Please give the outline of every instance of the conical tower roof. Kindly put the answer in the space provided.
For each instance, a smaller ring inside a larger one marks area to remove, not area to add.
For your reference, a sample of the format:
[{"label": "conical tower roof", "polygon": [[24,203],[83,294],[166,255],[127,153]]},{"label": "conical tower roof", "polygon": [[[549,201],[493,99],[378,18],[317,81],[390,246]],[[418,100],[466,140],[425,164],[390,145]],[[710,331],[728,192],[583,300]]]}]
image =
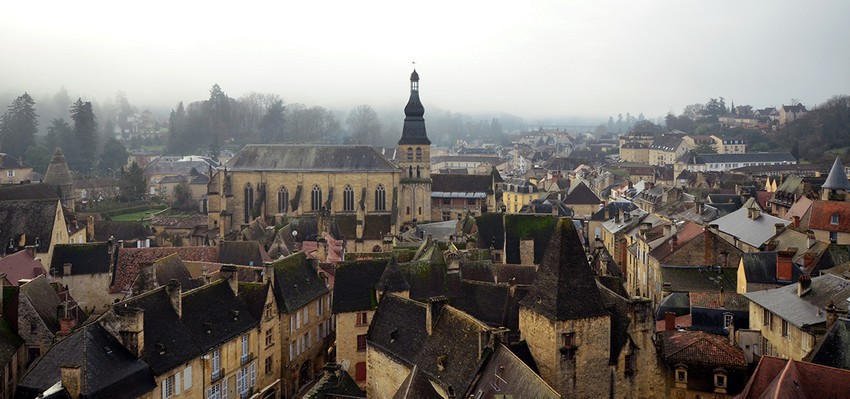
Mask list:
[{"label": "conical tower roof", "polygon": [[837,156],[825,182],[821,187],[824,189],[829,189],[834,190],[839,189],[847,191],[850,191],[850,183],[845,172],[843,164],[841,162],[839,157]]},{"label": "conical tower roof", "polygon": [[394,254],[386,267],[375,287],[376,290],[385,294],[388,293],[394,293],[408,291],[410,290],[410,286],[403,274],[395,256]]},{"label": "conical tower roof", "polygon": [[68,167],[64,154],[61,149],[62,148],[57,147],[51,159],[45,174],[44,179],[45,184],[65,186],[73,184],[73,177]]},{"label": "conical tower roof", "polygon": [[528,308],[552,320],[564,321],[609,315],[605,308],[592,271],[588,263],[579,237],[571,219],[560,219],[556,225],[554,235],[550,241],[534,282],[528,294],[521,302],[521,306]]}]

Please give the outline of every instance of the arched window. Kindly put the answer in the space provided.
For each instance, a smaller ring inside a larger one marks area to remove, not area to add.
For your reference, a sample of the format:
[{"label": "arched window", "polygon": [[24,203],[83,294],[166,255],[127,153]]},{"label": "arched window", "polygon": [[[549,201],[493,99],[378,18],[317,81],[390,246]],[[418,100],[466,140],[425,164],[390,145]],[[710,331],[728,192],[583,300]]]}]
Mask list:
[{"label": "arched window", "polygon": [[285,187],[281,187],[278,192],[278,213],[286,213],[288,209],[289,195],[288,191]]},{"label": "arched window", "polygon": [[416,177],[418,178],[422,177],[421,176],[420,166],[417,166],[416,171]]},{"label": "arched window", "polygon": [[407,159],[408,161],[412,161],[413,159],[413,151],[412,147],[409,147],[407,150]]},{"label": "arched window", "polygon": [[350,185],[346,185],[344,189],[343,196],[343,211],[354,211],[354,191]]},{"label": "arched window", "polygon": [[412,166],[409,166],[409,177],[413,177],[413,170]]},{"label": "arched window", "polygon": [[376,189],[375,194],[375,211],[386,211],[386,191],[383,185],[379,184]]},{"label": "arched window", "polygon": [[322,204],[322,192],[321,188],[317,185],[313,185],[311,193],[311,211],[317,211],[321,210]]},{"label": "arched window", "polygon": [[416,148],[416,161],[421,161],[422,159],[422,149],[420,148]]},{"label": "arched window", "polygon": [[244,197],[243,195],[244,203],[244,223],[249,223],[251,220],[251,211],[253,206],[254,200],[254,190],[251,184],[249,183],[244,186]]}]

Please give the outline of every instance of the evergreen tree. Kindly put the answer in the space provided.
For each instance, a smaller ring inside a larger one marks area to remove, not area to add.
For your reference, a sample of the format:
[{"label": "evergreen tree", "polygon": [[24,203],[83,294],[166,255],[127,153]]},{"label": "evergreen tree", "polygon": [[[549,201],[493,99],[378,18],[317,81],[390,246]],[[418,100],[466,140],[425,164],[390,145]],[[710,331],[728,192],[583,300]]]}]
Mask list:
[{"label": "evergreen tree", "polygon": [[84,173],[90,173],[94,167],[97,154],[98,143],[97,126],[91,102],[84,102],[79,98],[71,107],[71,117],[74,122],[73,135],[77,147],[74,153],[77,159],[71,158],[70,163],[72,168]]},{"label": "evergreen tree", "polygon": [[108,173],[109,176],[113,176],[115,172],[121,170],[122,166],[125,165],[129,157],[128,152],[124,145],[114,138],[110,138],[104,145],[102,156],[100,157],[99,168],[101,172]]},{"label": "evergreen tree", "polygon": [[285,123],[284,114],[285,109],[281,100],[275,100],[270,106],[258,124],[258,129],[262,143],[280,143],[284,141],[284,127]]},{"label": "evergreen tree", "polygon": [[122,198],[128,201],[142,200],[147,190],[147,185],[143,170],[136,162],[133,162],[129,168],[125,171],[122,170],[122,173],[120,185]]},{"label": "evergreen tree", "polygon": [[0,121],[0,134],[2,134],[2,150],[11,155],[18,158],[22,156],[28,147],[35,144],[35,133],[37,132],[38,118],[34,108],[35,102],[28,93],[25,93],[18,97],[8,106],[8,110],[2,117]]}]

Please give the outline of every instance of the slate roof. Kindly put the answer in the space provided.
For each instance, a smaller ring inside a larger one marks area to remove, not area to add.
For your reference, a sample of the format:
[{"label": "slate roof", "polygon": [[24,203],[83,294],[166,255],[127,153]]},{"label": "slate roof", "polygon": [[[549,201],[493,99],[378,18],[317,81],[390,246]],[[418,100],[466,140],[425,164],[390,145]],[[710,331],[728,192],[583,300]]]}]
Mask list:
[{"label": "slate roof", "polygon": [[241,265],[262,266],[264,262],[269,262],[272,260],[258,241],[223,241],[219,247],[217,263]]},{"label": "slate roof", "polygon": [[11,360],[24,343],[23,339],[18,335],[12,327],[6,320],[4,317],[0,317],[0,363],[5,367]]},{"label": "slate roof", "polygon": [[793,284],[778,288],[762,291],[752,292],[744,294],[749,300],[768,310],[797,327],[802,328],[825,323],[826,317],[823,309],[832,301],[840,309],[847,309],[846,299],[850,297],[850,282],[844,279],[830,274],[819,276],[811,278],[811,291],[802,297],[797,296],[798,289],[797,284]]},{"label": "slate roof", "polygon": [[411,371],[398,389],[392,399],[441,399],[442,395],[437,392],[428,376],[425,375],[417,365],[414,365]]},{"label": "slate roof", "polygon": [[658,333],[660,344],[660,355],[668,364],[694,364],[715,367],[746,368],[747,363],[742,350],[729,342],[728,338],[700,331],[685,331],[671,330]]},{"label": "slate roof", "polygon": [[735,398],[746,399],[773,398],[844,398],[850,391],[850,371],[800,361],[781,359],[765,355],[761,360],[743,391]]},{"label": "slate roof", "polygon": [[567,205],[597,205],[601,202],[598,196],[591,191],[584,182],[579,182],[579,184],[574,185],[570,188],[569,192],[563,199],[563,203]]},{"label": "slate roof", "polygon": [[[500,344],[488,359],[479,374],[480,378],[474,387],[482,391],[482,397],[487,398],[499,397],[497,395],[505,395],[505,397],[522,398],[551,399],[562,397],[536,373],[508,348]],[[473,389],[472,391],[477,394],[478,390]]]},{"label": "slate roof", "polygon": [[72,265],[71,270],[71,275],[88,275],[110,273],[111,257],[108,242],[90,242],[92,243],[70,244],[56,244],[54,250],[50,266],[51,275],[60,277],[64,277],[64,264],[69,263]]},{"label": "slate roof", "polygon": [[390,294],[382,297],[369,328],[368,335],[369,345],[375,346],[399,359],[404,359],[404,364],[413,364],[410,360],[413,354],[421,348],[428,335],[425,329],[426,315],[426,304],[403,298]]},{"label": "slate roof", "polygon": [[704,163],[743,163],[780,162],[784,162],[793,164],[797,163],[797,159],[787,152],[757,152],[753,153],[733,154],[701,154],[699,155]]},{"label": "slate roof", "polygon": [[[734,212],[713,221],[713,224],[717,224],[720,232],[728,234],[747,244],[757,248],[761,246],[768,241],[771,237],[775,235],[775,224],[781,224],[786,226],[791,222],[768,214],[761,209],[754,198],[750,198],[743,207]],[[748,217],[749,208],[758,207],[760,214],[755,220]]]},{"label": "slate roof", "polygon": [[0,227],[0,244],[5,248],[9,246],[10,239],[14,240],[16,246],[21,235],[26,233],[26,245],[35,245],[37,237],[40,243],[36,252],[44,253],[48,251],[53,235],[54,222],[59,202],[55,200],[46,200],[42,201],[0,201]]},{"label": "slate roof", "polygon": [[795,264],[791,264],[792,272],[792,279],[787,281],[777,279],[777,270],[778,252],[774,251],[764,251],[762,252],[746,253],[742,255],[743,269],[747,283],[752,284],[786,285],[797,281],[804,272]]},{"label": "slate roof", "polygon": [[520,304],[552,320],[570,320],[604,316],[609,313],[604,309],[601,297],[575,227],[570,219],[562,219],[557,222],[554,233],[538,270],[537,277],[529,293]]},{"label": "slate roof", "polygon": [[191,333],[190,337],[200,350],[198,355],[235,338],[258,325],[258,320],[253,317],[246,303],[235,296],[226,280],[220,279],[212,283],[187,292],[182,296],[182,321]]},{"label": "slate roof", "polygon": [[54,152],[48,166],[43,180],[45,184],[56,185],[69,185],[73,184],[73,177],[68,167],[64,154],[61,149],[62,148],[57,147]]},{"label": "slate roof", "polygon": [[317,382],[313,386],[309,391],[304,394],[303,399],[317,399],[366,398],[366,393],[359,388],[357,384],[345,370],[340,369],[338,365],[332,364],[327,364],[323,367],[328,371],[324,372]]},{"label": "slate roof", "polygon": [[340,146],[332,145],[256,144],[248,144],[226,163],[227,169],[231,171],[310,171],[317,172],[321,171],[330,172],[394,172],[398,170],[393,164],[371,146],[353,145]]},{"label": "slate roof", "polygon": [[128,351],[120,342],[98,323],[91,323],[78,329],[62,340],[51,346],[23,377],[18,385],[17,398],[35,398],[61,381],[61,367],[65,365],[79,366],[81,375],[81,397],[94,398],[136,398],[152,391],[157,386],[147,365]]},{"label": "slate roof", "polygon": [[29,251],[19,251],[0,260],[0,273],[6,273],[6,278],[13,286],[17,286],[20,279],[31,279],[41,275],[45,274],[44,268],[40,261],[36,260],[30,255]]},{"label": "slate roof", "polygon": [[156,281],[159,286],[165,286],[173,279],[177,280],[180,284],[183,290],[188,290],[200,287],[204,282],[200,279],[194,279],[185,264],[183,263],[178,254],[172,254],[157,260],[153,264]]},{"label": "slate roof", "polygon": [[106,241],[112,236],[116,241],[123,240],[142,240],[154,235],[145,225],[140,222],[134,221],[119,221],[104,220],[100,221],[94,221],[94,241]]},{"label": "slate roof", "polygon": [[850,370],[850,319],[846,318],[838,318],[826,334],[825,336],[818,340],[816,345],[811,352],[807,355],[805,360],[817,364],[846,370]]},{"label": "slate roof", "polygon": [[434,193],[482,193],[486,195],[488,192],[492,192],[493,186],[493,179],[491,175],[460,175],[454,174],[450,175],[438,174],[430,174],[432,182],[431,187],[432,197],[435,197]]},{"label": "slate roof", "polygon": [[834,190],[839,189],[847,191],[850,191],[850,183],[845,172],[844,167],[841,162],[840,157],[836,157],[825,182],[821,186],[822,189],[832,189]]},{"label": "slate roof", "polygon": [[749,301],[741,294],[734,292],[726,292],[722,293],[716,292],[692,292],[689,296],[691,301],[690,306],[700,308],[745,311],[749,311]]},{"label": "slate roof", "polygon": [[136,279],[142,264],[151,263],[172,254],[178,254],[181,260],[186,261],[194,261],[214,263],[217,259],[218,255],[218,247],[154,247],[152,248],[119,248],[118,253],[119,253],[110,289],[110,293],[116,293],[127,291]]},{"label": "slate roof", "polygon": [[532,265],[494,264],[493,269],[495,278],[495,282],[503,283],[507,283],[514,279],[516,284],[525,285],[531,285],[537,277],[537,267]]},{"label": "slate roof", "polygon": [[329,292],[328,288],[319,277],[316,270],[303,252],[298,252],[273,263],[275,274],[276,283],[274,287],[278,307],[282,313],[293,313],[310,302]]},{"label": "slate roof", "polygon": [[519,303],[526,293],[524,290],[517,290],[517,295],[512,297],[510,293],[510,286],[506,284],[498,284],[475,281],[461,280],[460,289],[456,296],[451,298],[449,303],[456,308],[493,327],[506,327],[513,331],[518,331],[519,323],[518,319]]},{"label": "slate roof", "polygon": [[57,309],[62,301],[56,291],[47,280],[47,276],[39,276],[31,281],[19,286],[19,295],[24,296],[29,300],[34,309],[50,331],[53,332],[59,331],[60,327],[57,313]]},{"label": "slate roof", "polygon": [[0,201],[33,200],[58,200],[60,191],[59,186],[47,184],[35,184],[26,184],[6,185],[0,186]]},{"label": "slate roof", "polygon": [[662,265],[661,272],[661,277],[663,284],[669,284],[669,289],[665,287],[665,291],[680,292],[718,292],[721,287],[727,292],[735,292],[737,288],[737,270],[734,268],[725,268],[708,270],[702,267],[687,267],[666,266]]},{"label": "slate roof", "polygon": [[[809,229],[831,231],[845,232],[846,233],[850,232],[850,202],[838,201],[825,201],[815,200],[812,204],[807,216],[806,225]],[[832,216],[838,214],[838,224],[832,224]]]},{"label": "slate roof", "polygon": [[669,134],[656,137],[650,145],[650,148],[655,149],[659,149],[667,151],[674,151],[680,146],[684,136],[677,134]]},{"label": "slate roof", "polygon": [[372,310],[377,306],[377,300],[375,290],[387,264],[385,258],[384,259],[370,260],[343,262],[338,265],[336,272],[332,309],[334,314]]}]

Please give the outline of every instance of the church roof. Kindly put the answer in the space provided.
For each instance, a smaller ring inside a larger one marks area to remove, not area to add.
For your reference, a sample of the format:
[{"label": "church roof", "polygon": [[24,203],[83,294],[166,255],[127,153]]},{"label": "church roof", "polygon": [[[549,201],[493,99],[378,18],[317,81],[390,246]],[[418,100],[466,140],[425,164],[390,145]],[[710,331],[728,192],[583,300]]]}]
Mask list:
[{"label": "church roof", "polygon": [[51,159],[44,177],[44,183],[54,185],[68,185],[73,184],[73,178],[67,164],[64,154],[61,149],[62,148],[57,147]]},{"label": "church roof", "polygon": [[388,160],[371,146],[348,145],[344,146],[330,145],[317,145],[267,144],[263,145],[249,144],[227,162],[227,169],[234,171],[297,171],[320,172],[394,172],[398,169]]},{"label": "church roof", "polygon": [[549,244],[538,271],[537,277],[528,295],[521,301],[521,306],[531,309],[551,319],[560,320],[569,320],[603,316],[608,314],[604,307],[602,299],[591,269],[586,259],[578,233],[570,219],[560,219],[557,223],[554,234]]},{"label": "church roof", "polygon": [[409,100],[404,109],[405,115],[402,136],[398,143],[400,145],[430,145],[431,143],[427,136],[424,120],[424,107],[421,102],[419,96],[418,86],[419,76],[415,69],[411,76],[411,90]]},{"label": "church roof", "polygon": [[836,158],[827,178],[827,179],[821,187],[823,189],[841,189],[846,191],[850,191],[850,182],[848,179],[843,166],[839,157]]}]

